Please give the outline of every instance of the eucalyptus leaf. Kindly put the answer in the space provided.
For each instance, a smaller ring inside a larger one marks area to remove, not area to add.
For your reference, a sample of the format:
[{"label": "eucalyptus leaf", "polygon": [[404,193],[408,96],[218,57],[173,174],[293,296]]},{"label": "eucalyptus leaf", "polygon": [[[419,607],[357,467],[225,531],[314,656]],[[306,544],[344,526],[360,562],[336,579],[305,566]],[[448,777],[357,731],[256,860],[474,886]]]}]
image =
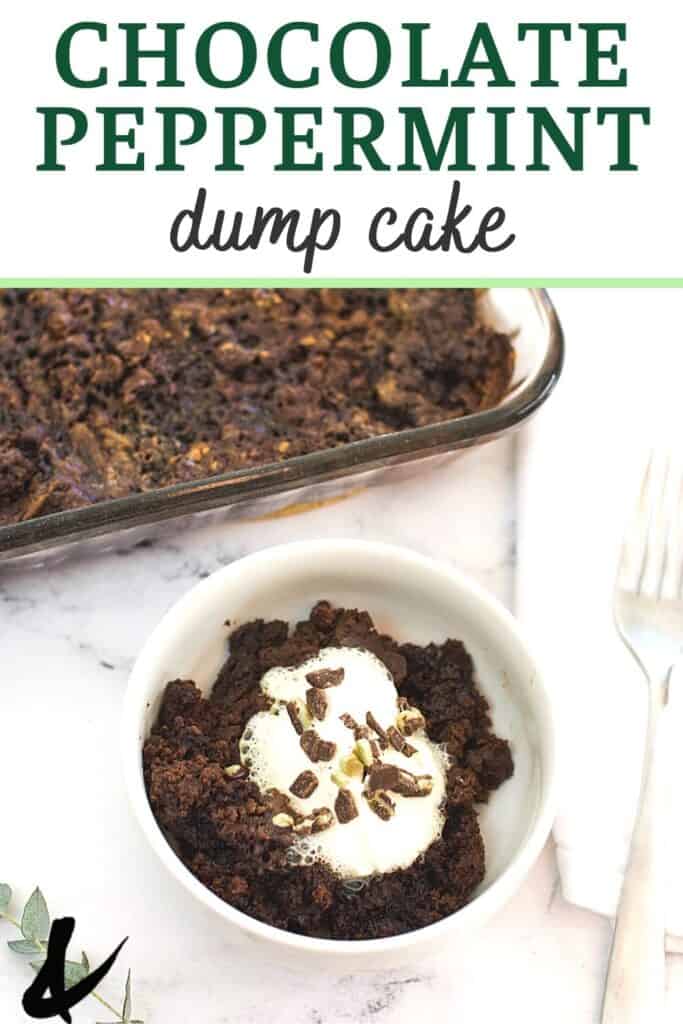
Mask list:
[{"label": "eucalyptus leaf", "polygon": [[126,980],[124,1001],[122,1011],[122,1017],[124,1024],[130,1021],[130,1016],[132,1011],[131,990],[131,972],[129,968]]},{"label": "eucalyptus leaf", "polygon": [[65,981],[65,985],[67,989],[84,979],[89,973],[87,968],[81,963],[67,960],[65,963],[65,969],[64,973]]},{"label": "eucalyptus leaf", "polygon": [[0,913],[4,913],[9,907],[12,895],[12,889],[6,884],[0,882]]},{"label": "eucalyptus leaf", "polygon": [[[68,989],[82,980],[87,976],[89,972],[80,962],[66,961],[64,970],[65,988]],[[31,962],[31,967],[38,971],[45,964],[46,956],[39,960]]]},{"label": "eucalyptus leaf", "polygon": [[47,940],[50,928],[50,917],[45,899],[40,889],[36,888],[25,906],[22,917],[21,926],[22,933],[27,940]]},{"label": "eucalyptus leaf", "polygon": [[40,951],[34,940],[14,940],[8,942],[8,946],[13,952],[25,955],[35,954]]},{"label": "eucalyptus leaf", "polygon": [[[16,953],[33,957],[29,962],[34,972],[39,972],[47,960],[46,944],[50,931],[50,916],[45,899],[40,888],[36,888],[30,897],[24,908],[20,926],[13,922],[21,931],[24,938],[8,942],[9,948]],[[83,980],[90,974],[90,964],[86,954],[83,950],[80,961],[66,961],[64,967],[64,988],[69,989]],[[120,1024],[144,1024],[144,1020],[132,1018],[131,973],[129,969],[126,979],[123,1008],[120,1016],[114,1012]],[[0,882],[0,917],[8,909],[12,896],[12,891],[9,885]],[[91,994],[99,998],[95,991]]]}]

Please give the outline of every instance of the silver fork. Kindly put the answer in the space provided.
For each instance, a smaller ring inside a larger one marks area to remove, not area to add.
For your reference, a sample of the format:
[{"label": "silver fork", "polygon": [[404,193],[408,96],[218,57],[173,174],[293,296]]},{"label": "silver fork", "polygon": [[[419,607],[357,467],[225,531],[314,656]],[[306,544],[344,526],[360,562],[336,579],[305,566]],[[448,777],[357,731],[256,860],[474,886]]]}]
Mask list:
[{"label": "silver fork", "polygon": [[683,647],[683,475],[670,457],[653,454],[646,469],[634,522],[624,542],[614,594],[614,613],[618,632],[645,675],[648,686],[648,717],[640,796],[614,930],[601,1017],[602,1024],[659,1024],[663,1014],[665,983],[665,927],[660,857],[657,768],[658,736],[664,707],[667,702],[670,675]]}]

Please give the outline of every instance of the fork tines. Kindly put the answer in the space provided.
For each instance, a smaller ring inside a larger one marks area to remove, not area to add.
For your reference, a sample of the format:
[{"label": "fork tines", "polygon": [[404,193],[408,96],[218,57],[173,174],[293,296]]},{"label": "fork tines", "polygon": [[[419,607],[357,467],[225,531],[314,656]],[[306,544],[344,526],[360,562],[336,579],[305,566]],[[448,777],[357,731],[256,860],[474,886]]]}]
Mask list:
[{"label": "fork tines", "polygon": [[632,524],[626,535],[619,569],[618,584],[625,589],[654,598],[677,599],[683,595],[683,469],[680,459],[669,453],[652,451],[643,478],[639,500]]}]

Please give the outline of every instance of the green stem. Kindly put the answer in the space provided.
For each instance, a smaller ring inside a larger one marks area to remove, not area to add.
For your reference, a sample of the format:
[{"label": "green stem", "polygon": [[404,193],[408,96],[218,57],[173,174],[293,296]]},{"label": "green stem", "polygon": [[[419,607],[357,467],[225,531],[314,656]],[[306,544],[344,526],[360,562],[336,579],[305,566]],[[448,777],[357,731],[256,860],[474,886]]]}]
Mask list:
[{"label": "green stem", "polygon": [[120,1012],[113,1007],[113,1006],[97,993],[97,991],[92,991],[91,996],[99,1002],[103,1006],[111,1012],[115,1016],[118,1021],[123,1021],[123,1018]]},{"label": "green stem", "polygon": [[[101,996],[96,990],[89,994],[113,1014],[118,1021],[123,1021],[123,1017],[121,1013]],[[21,931],[21,924],[8,913],[0,911],[0,918],[4,919],[18,930]],[[47,949],[44,943],[38,939],[32,939],[35,944],[38,952],[46,953]]]}]

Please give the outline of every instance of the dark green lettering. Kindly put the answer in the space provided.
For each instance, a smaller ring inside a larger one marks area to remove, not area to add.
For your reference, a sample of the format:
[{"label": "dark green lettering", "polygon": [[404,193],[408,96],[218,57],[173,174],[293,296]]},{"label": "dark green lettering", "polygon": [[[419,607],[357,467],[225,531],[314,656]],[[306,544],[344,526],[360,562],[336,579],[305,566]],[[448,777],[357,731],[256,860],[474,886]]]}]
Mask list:
[{"label": "dark green lettering", "polygon": [[640,117],[644,125],[650,125],[651,117],[651,111],[649,107],[597,107],[597,125],[603,125],[608,117],[615,117],[617,122],[617,159],[615,163],[610,164],[610,170],[617,171],[638,171],[638,165],[631,160],[631,117]]},{"label": "dark green lettering", "polygon": [[[156,107],[156,111],[162,118],[163,159],[161,163],[156,165],[155,170],[162,171],[181,171],[185,169],[185,165],[177,162],[177,145],[186,146],[193,145],[201,140],[206,133],[207,123],[205,115],[200,110],[190,107]],[[178,141],[178,121],[181,117],[189,119],[191,123],[190,133]]]},{"label": "dark green lettering", "polygon": [[[509,78],[487,22],[479,22],[473,33],[464,59],[457,77],[451,84],[455,86],[473,86],[474,82],[470,80],[470,73],[474,70],[487,70],[491,72],[491,78],[486,85],[494,87],[510,87],[515,85],[514,81]],[[477,55],[480,45],[483,49],[485,55],[483,59],[479,59]]]},{"label": "dark green lettering", "polygon": [[[363,170],[363,165],[355,162],[355,154],[356,146],[360,149],[368,164],[373,170],[387,171],[391,169],[389,165],[383,162],[375,148],[374,143],[382,134],[384,127],[384,119],[380,111],[372,108],[354,107],[334,107],[335,112],[341,115],[341,161],[334,166],[334,170],[347,171]],[[369,122],[366,134],[358,134],[356,128],[356,117],[365,117]]]},{"label": "dark green lettering", "polygon": [[453,162],[447,165],[447,170],[475,170],[475,166],[468,161],[468,139],[469,117],[474,112],[474,108],[468,107],[451,108],[444,130],[437,146],[433,142],[422,108],[398,108],[404,118],[404,129],[405,135],[404,150],[405,162],[397,167],[399,171],[413,171],[422,169],[422,165],[415,158],[416,136],[429,170],[440,170],[444,162],[451,137],[453,141]]},{"label": "dark green lettering", "polygon": [[140,48],[140,32],[147,28],[146,23],[120,23],[119,28],[124,31],[126,39],[126,75],[118,84],[123,87],[142,87],[147,85],[147,81],[140,77],[140,58],[163,60],[164,72],[162,77],[155,82],[158,87],[182,87],[185,83],[178,78],[178,32],[185,27],[183,23],[157,23],[156,28],[162,31],[164,38],[164,48],[147,50]]},{"label": "dark green lettering", "polygon": [[401,83],[405,86],[413,87],[448,86],[448,72],[445,68],[440,71],[438,78],[434,79],[425,78],[423,70],[423,32],[431,27],[429,23],[404,23],[401,27],[409,32],[409,77]]},{"label": "dark green lettering", "polygon": [[618,56],[616,43],[602,50],[600,37],[603,32],[616,33],[618,41],[624,41],[626,37],[626,25],[622,23],[580,23],[579,27],[586,33],[586,77],[579,82],[579,86],[596,87],[627,86],[628,77],[626,69],[620,69],[616,78],[601,78],[600,61],[607,58],[611,65],[616,66]]},{"label": "dark green lettering", "polygon": [[214,167],[218,171],[236,171],[245,169],[244,164],[238,163],[236,157],[237,142],[236,135],[236,123],[238,117],[248,118],[251,123],[251,130],[249,135],[239,140],[239,145],[249,145],[257,142],[264,136],[266,129],[266,119],[262,112],[257,109],[249,107],[232,107],[228,108],[216,108],[216,112],[222,116],[222,161]]},{"label": "dark green lettering", "polygon": [[299,21],[285,24],[276,30],[271,39],[268,47],[267,56],[268,66],[272,77],[276,83],[289,88],[306,88],[318,85],[319,81],[319,67],[313,67],[307,77],[294,79],[284,71],[283,66],[282,50],[284,41],[288,34],[295,31],[305,31],[313,42],[318,42],[318,27],[315,23]]},{"label": "dark green lettering", "polygon": [[128,131],[119,132],[117,123],[120,116],[128,116],[133,118],[136,126],[142,125],[144,117],[143,107],[96,107],[97,112],[102,115],[103,133],[103,158],[101,163],[96,166],[96,171],[144,171],[144,153],[137,153],[133,162],[120,162],[117,157],[117,150],[119,143],[123,143],[131,149],[135,148],[135,127],[131,127]]},{"label": "dark green lettering", "polygon": [[306,162],[296,161],[296,143],[302,143],[311,151],[314,146],[314,129],[310,127],[302,132],[296,130],[296,118],[302,115],[312,117],[315,125],[320,125],[322,120],[322,112],[320,107],[283,107],[274,109],[282,118],[282,161],[274,167],[275,171],[306,170],[320,171],[323,167],[323,156],[321,152],[316,152],[312,161]]},{"label": "dark green lettering", "polygon": [[99,41],[107,41],[107,26],[101,22],[87,22],[83,21],[72,25],[63,32],[58,41],[56,49],[56,64],[59,75],[67,85],[77,88],[94,88],[107,84],[107,68],[101,67],[95,77],[86,79],[78,76],[73,71],[71,59],[71,48],[74,38],[78,33],[86,31],[96,32]]},{"label": "dark green lettering", "polygon": [[[245,26],[235,22],[220,22],[210,26],[200,35],[196,48],[196,66],[201,77],[207,84],[217,88],[234,88],[246,82],[252,75],[257,63],[257,48],[256,41],[253,35]],[[211,59],[211,47],[214,36],[220,31],[227,31],[234,32],[239,38],[242,49],[242,60],[240,70],[232,79],[219,78],[214,72]]]},{"label": "dark green lettering", "polygon": [[547,171],[551,167],[543,158],[544,149],[543,142],[546,135],[551,141],[570,169],[574,171],[583,171],[584,133],[584,117],[591,109],[587,107],[567,107],[567,113],[573,115],[573,143],[566,137],[546,107],[528,107],[528,111],[533,116],[533,161],[525,168],[530,171]]},{"label": "dark green lettering", "polygon": [[520,23],[518,27],[518,38],[522,42],[529,33],[535,33],[537,37],[537,78],[531,81],[531,85],[535,87],[556,87],[560,83],[552,77],[552,34],[559,32],[565,41],[571,39],[571,25],[567,23]]},{"label": "dark green lettering", "polygon": [[[57,155],[58,145],[74,145],[81,141],[86,135],[88,124],[86,115],[80,109],[69,107],[38,107],[37,112],[43,115],[44,133],[43,156],[43,162],[37,166],[37,171],[62,171],[66,169],[65,165],[58,162]],[[58,139],[57,130],[57,125],[59,117],[66,117],[70,118],[72,126],[71,134],[67,137]]]},{"label": "dark green lettering", "polygon": [[[379,26],[370,22],[353,22],[342,27],[333,38],[330,51],[330,63],[334,76],[340,84],[353,88],[367,88],[375,85],[385,77],[390,67],[391,61],[391,44],[385,31]],[[358,31],[368,32],[374,40],[376,51],[375,68],[368,78],[362,79],[352,78],[347,71],[345,56],[346,43],[352,33]]]}]

